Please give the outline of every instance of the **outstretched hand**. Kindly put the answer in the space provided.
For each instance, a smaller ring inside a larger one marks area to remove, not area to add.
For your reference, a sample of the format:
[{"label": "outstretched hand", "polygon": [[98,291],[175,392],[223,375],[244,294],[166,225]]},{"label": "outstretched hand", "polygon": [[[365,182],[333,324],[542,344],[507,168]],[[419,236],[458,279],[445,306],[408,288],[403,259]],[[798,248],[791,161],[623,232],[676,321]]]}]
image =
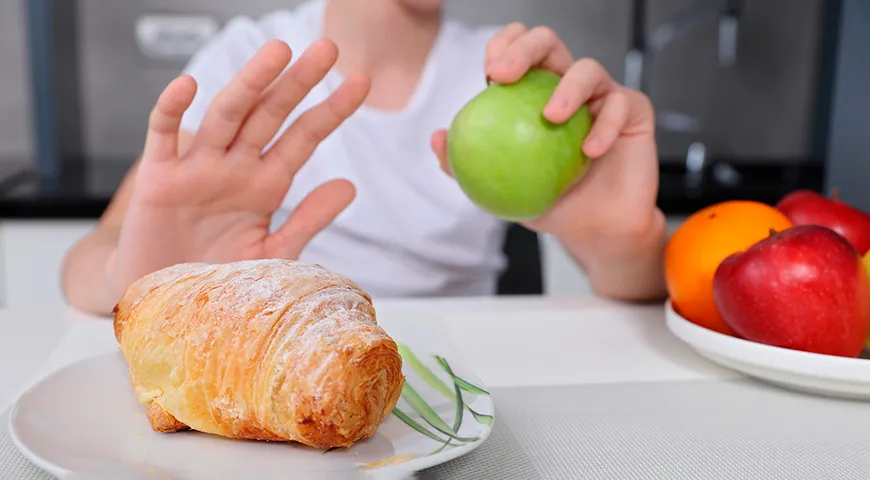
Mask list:
[{"label": "outstretched hand", "polygon": [[324,183],[309,194],[277,231],[270,233],[271,218],[291,186],[295,174],[309,158],[317,146],[362,104],[371,86],[367,77],[352,76],[325,101],[305,112],[265,151],[290,113],[335,64],[338,50],[332,42],[323,40],[312,45],[290,68],[291,49],[281,41],[268,42],[212,101],[196,134],[180,132],[181,119],[195,97],[197,85],[190,76],[181,76],[168,85],[151,113],[145,147],[137,170],[133,191],[113,260],[109,262],[109,278],[116,295],[139,277],[161,268],[183,262],[220,262],[264,258],[296,258],[308,242],[350,204],[356,192],[348,180],[334,180]]}]

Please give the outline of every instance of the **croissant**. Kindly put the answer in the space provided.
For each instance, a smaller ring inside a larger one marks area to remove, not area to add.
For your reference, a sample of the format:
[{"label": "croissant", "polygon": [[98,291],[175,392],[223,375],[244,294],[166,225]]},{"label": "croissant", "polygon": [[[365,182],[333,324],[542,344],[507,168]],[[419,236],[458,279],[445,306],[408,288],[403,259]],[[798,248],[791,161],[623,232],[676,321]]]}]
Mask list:
[{"label": "croissant", "polygon": [[190,263],[169,267],[144,276],[127,289],[114,309],[114,333],[127,366],[136,398],[144,407],[153,431],[163,432],[191,430],[237,439],[298,442],[316,448],[345,447],[373,435],[395,406],[405,381],[397,345],[378,324],[370,296],[349,279],[313,264],[281,260],[257,260],[215,265]]}]

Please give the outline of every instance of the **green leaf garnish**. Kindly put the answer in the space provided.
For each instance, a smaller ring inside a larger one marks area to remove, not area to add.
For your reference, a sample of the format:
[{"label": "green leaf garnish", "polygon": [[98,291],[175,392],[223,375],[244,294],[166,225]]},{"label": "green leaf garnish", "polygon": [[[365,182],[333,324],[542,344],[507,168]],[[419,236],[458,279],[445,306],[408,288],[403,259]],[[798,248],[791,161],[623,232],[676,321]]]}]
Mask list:
[{"label": "green leaf garnish", "polygon": [[411,418],[401,410],[398,408],[394,408],[393,413],[411,428],[428,437],[440,443],[449,442],[450,439],[444,439],[436,435],[427,429]]},{"label": "green leaf garnish", "polygon": [[431,407],[425,401],[410,384],[406,383],[402,395],[403,397],[428,424],[440,432],[457,440],[465,442],[471,442],[479,440],[479,437],[462,437],[457,435]]}]

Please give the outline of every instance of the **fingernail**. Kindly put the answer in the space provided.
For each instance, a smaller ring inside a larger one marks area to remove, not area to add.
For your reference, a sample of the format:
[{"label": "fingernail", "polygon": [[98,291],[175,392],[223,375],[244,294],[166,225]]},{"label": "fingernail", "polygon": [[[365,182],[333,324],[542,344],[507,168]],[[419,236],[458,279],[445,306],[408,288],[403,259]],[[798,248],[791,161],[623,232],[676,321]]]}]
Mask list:
[{"label": "fingernail", "polygon": [[599,148],[601,141],[596,137],[590,137],[586,139],[584,146],[584,150],[588,152],[589,151],[595,152]]},{"label": "fingernail", "polygon": [[499,57],[501,58],[494,59],[490,65],[490,68],[505,68],[509,66],[510,65],[510,61],[504,58]]},{"label": "fingernail", "polygon": [[560,96],[554,96],[550,101],[550,106],[562,109],[569,107],[569,102],[567,98]]},{"label": "fingernail", "polygon": [[560,105],[552,101],[545,106],[543,113],[544,117],[551,122],[558,124],[564,121],[563,107]]}]

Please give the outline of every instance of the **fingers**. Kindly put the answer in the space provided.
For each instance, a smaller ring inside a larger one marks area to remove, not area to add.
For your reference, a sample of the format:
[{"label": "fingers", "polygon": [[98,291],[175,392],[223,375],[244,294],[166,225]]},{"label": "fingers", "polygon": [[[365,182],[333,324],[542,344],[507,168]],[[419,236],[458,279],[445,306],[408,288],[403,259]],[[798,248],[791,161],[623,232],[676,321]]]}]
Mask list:
[{"label": "fingers", "polygon": [[621,91],[615,91],[606,97],[600,111],[597,115],[590,131],[583,146],[584,151],[589,157],[596,158],[601,156],[608,151],[619,137],[628,122],[630,107],[628,95]]},{"label": "fingers", "polygon": [[260,153],[273,138],[290,113],[309,92],[315,86],[322,80],[336,62],[338,55],[337,47],[331,40],[321,40],[309,47],[303,54],[267,91],[246,121],[234,143],[234,148]]},{"label": "fingers", "polygon": [[270,256],[281,258],[296,259],[305,247],[316,235],[330,224],[353,200],[355,196],[355,189],[349,181],[340,179],[330,181],[319,186],[301,201],[284,224],[266,240],[266,248]]},{"label": "fingers", "polygon": [[264,157],[267,162],[278,161],[283,163],[292,172],[296,172],[304,164],[320,143],[358,109],[365,99],[370,89],[370,80],[364,76],[351,76],[332,95],[323,102],[302,114],[287,130]]},{"label": "fingers", "polygon": [[564,75],[544,110],[544,114],[547,119],[555,123],[562,123],[566,121],[583,105],[605,96],[619,87],[617,83],[611,78],[602,65],[591,59],[582,59],[571,66]]},{"label": "fingers", "polygon": [[198,146],[222,149],[227,148],[235,139],[244,120],[259,100],[265,89],[270,86],[291,60],[291,50],[284,42],[273,40],[265,44],[237,75],[215,98],[207,111],[195,141]]},{"label": "fingers", "polygon": [[438,159],[442,170],[448,175],[452,177],[452,173],[447,156],[447,131],[443,129],[437,131],[432,135],[431,142],[431,147]]},{"label": "fingers", "polygon": [[[515,82],[521,78],[532,68],[541,68],[550,70],[560,75],[564,74],[570,67],[573,62],[573,57],[568,49],[552,29],[545,27],[536,27],[514,38],[498,57],[494,57],[487,69],[490,78],[499,83],[509,84]],[[496,48],[501,48],[499,43],[504,41],[500,38],[496,43]]]},{"label": "fingers", "polygon": [[490,39],[487,45],[486,58],[486,69],[487,77],[489,80],[490,68],[501,61],[508,47],[517,39],[528,31],[525,25],[516,22],[510,24],[503,28],[500,32]]},{"label": "fingers", "polygon": [[160,160],[167,160],[177,158],[179,131],[184,112],[189,108],[196,94],[197,86],[193,78],[185,75],[177,78],[169,84],[158,99],[150,115],[143,158],[147,161]]}]

